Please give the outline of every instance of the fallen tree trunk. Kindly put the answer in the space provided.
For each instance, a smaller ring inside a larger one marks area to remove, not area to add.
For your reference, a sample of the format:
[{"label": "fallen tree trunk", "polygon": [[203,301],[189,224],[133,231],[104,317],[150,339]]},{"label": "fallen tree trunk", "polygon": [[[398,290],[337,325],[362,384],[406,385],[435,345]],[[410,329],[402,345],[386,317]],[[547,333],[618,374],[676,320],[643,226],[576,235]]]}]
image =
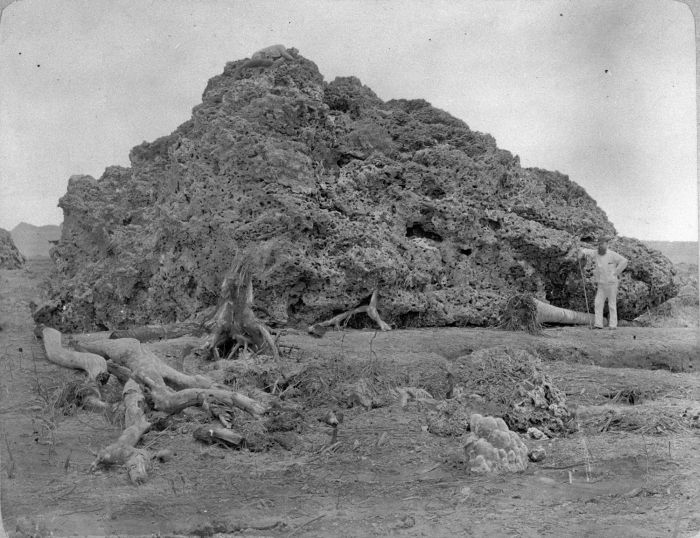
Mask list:
[{"label": "fallen tree trunk", "polygon": [[375,289],[371,296],[369,304],[360,306],[351,310],[338,315],[330,319],[313,325],[309,327],[308,331],[313,334],[318,335],[322,335],[323,331],[319,331],[319,327],[328,327],[334,325],[337,331],[341,329],[341,322],[344,328],[352,316],[361,313],[366,313],[379,327],[383,331],[390,331],[391,327],[380,318],[377,308],[377,292]]},{"label": "fallen tree trunk", "polygon": [[529,294],[522,294],[510,298],[502,309],[500,317],[500,327],[509,330],[524,330],[535,334],[540,332],[542,324],[549,323],[572,325],[593,325],[595,318],[594,314],[583,313],[554,306],[538,300]]},{"label": "fallen tree trunk", "polygon": [[594,314],[584,313],[563,308],[542,302],[536,299],[532,299],[535,301],[537,321],[540,323],[553,323],[569,325],[593,325],[595,320]]},{"label": "fallen tree trunk", "polygon": [[133,380],[129,380],[125,385],[123,392],[125,407],[125,429],[117,441],[100,450],[91,466],[91,471],[96,470],[99,465],[111,465],[120,464],[126,466],[130,480],[136,484],[143,483],[146,479],[152,457],[147,450],[135,448],[141,437],[151,427],[151,423],[146,420],[144,410],[144,396],[139,385]]}]

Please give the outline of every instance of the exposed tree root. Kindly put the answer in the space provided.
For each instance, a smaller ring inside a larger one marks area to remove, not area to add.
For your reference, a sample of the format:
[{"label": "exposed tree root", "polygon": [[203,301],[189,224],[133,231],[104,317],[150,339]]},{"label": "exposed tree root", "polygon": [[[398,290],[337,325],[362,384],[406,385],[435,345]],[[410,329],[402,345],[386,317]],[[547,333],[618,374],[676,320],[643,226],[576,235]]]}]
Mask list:
[{"label": "exposed tree root", "polygon": [[184,374],[166,364],[151,351],[143,347],[139,340],[128,338],[122,339],[87,341],[76,344],[80,349],[99,354],[120,366],[128,368],[136,379],[150,388],[169,385],[175,388],[209,388],[214,384],[212,380],[205,376]]},{"label": "exposed tree root", "polygon": [[109,375],[106,361],[102,356],[92,353],[75,351],[62,347],[61,340],[61,333],[55,329],[39,326],[35,331],[43,340],[48,360],[61,366],[69,368],[80,369],[86,372],[89,380],[102,383],[106,381]]},{"label": "exposed tree root", "polygon": [[321,327],[335,326],[336,330],[340,330],[342,321],[344,328],[352,316],[359,313],[365,313],[379,326],[380,330],[385,331],[391,330],[390,326],[380,318],[377,308],[377,291],[375,290],[372,294],[369,304],[358,307],[344,313],[338,315],[328,320],[315,324],[309,327],[309,332],[316,335],[321,335],[324,333],[318,329]]},{"label": "exposed tree root", "polygon": [[151,427],[151,423],[146,420],[144,410],[145,405],[144,396],[139,385],[133,380],[128,380],[123,391],[125,407],[125,429],[117,441],[99,451],[96,458],[90,467],[93,472],[99,465],[111,465],[120,464],[126,466],[131,481],[136,484],[145,482],[152,457],[148,450],[135,448],[141,437]]},{"label": "exposed tree root", "polygon": [[237,407],[257,416],[264,414],[269,407],[244,395],[217,386],[210,378],[200,375],[187,375],[167,365],[149,350],[144,348],[137,339],[118,339],[85,342],[78,345],[83,349],[103,355],[122,368],[128,368],[134,378],[148,388],[155,408],[168,413],[175,413],[187,407],[201,405],[206,400],[214,400],[222,406]]},{"label": "exposed tree root", "polygon": [[211,332],[202,348],[214,360],[221,360],[223,353],[227,359],[231,359],[241,347],[245,350],[250,346],[254,352],[268,351],[274,358],[279,358],[279,352],[276,344],[265,324],[258,320],[253,311],[252,263],[249,255],[245,254],[240,255],[231,270],[224,279],[221,286],[221,297],[215,314],[208,324],[211,328]]}]

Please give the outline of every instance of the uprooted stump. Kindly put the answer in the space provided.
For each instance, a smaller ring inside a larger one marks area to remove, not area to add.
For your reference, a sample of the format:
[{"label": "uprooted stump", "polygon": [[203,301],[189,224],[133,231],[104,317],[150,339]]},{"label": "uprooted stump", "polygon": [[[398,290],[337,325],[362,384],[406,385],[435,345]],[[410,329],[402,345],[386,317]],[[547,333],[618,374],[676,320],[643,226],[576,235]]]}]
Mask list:
[{"label": "uprooted stump", "polygon": [[252,309],[253,301],[253,292],[252,281],[253,263],[249,254],[242,253],[237,259],[231,269],[222,282],[219,302],[215,314],[206,325],[210,329],[210,333],[201,349],[207,353],[208,358],[215,360],[221,359],[222,355],[227,359],[233,358],[238,350],[242,348],[246,350],[250,347],[256,352],[268,351],[275,358],[279,358],[279,350],[268,329],[263,322],[258,319]]}]

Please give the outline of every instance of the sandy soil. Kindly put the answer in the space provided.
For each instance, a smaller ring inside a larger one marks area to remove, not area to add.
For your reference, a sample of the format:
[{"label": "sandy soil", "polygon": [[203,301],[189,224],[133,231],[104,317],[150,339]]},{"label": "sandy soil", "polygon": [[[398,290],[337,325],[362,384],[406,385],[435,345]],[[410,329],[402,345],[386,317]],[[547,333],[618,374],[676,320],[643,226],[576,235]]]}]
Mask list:
[{"label": "sandy soil", "polygon": [[[551,328],[541,336],[491,330],[463,329],[328,332],[321,340],[290,330],[280,339],[284,351],[300,363],[311,360],[360,365],[376,361],[409,380],[414,372],[433,369],[477,349],[505,343],[539,351],[545,371],[577,410],[580,432],[548,441],[525,440],[529,447],[543,445],[548,455],[542,463],[531,463],[523,473],[484,476],[466,470],[460,439],[434,436],[426,428],[427,407],[412,401],[405,409],[396,404],[369,410],[347,408],[335,450],[329,450],[330,428],[315,419],[333,403],[304,401],[304,424],[291,450],[279,446],[264,453],[202,445],[191,436],[202,415],[196,409],[183,413],[176,428],[147,433],[141,442],[152,449],[169,448],[177,453],[170,462],[159,464],[146,485],[132,486],[121,468],[89,472],[93,452],[115,440],[121,429],[103,416],[82,410],[70,415],[57,414],[50,404],[57,390],[81,374],[49,364],[35,336],[27,302],[35,296],[47,263],[30,262],[26,270],[0,271],[0,384],[2,517],[10,536],[126,535],[267,536],[599,536],[632,537],[693,536],[700,531],[700,378],[697,373],[698,328],[624,328],[613,331],[591,331],[586,328]],[[152,348],[166,360],[178,364],[178,351],[187,343],[182,340],[152,344]],[[183,366],[190,372],[202,365],[189,362]]]}]

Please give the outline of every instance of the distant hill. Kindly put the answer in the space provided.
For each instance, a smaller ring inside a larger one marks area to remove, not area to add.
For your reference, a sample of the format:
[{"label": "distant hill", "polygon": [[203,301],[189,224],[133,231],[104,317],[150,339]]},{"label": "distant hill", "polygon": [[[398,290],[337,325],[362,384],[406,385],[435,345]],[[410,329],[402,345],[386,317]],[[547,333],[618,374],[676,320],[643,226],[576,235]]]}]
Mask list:
[{"label": "distant hill", "polygon": [[10,232],[0,228],[0,268],[5,269],[17,269],[22,267],[25,263],[25,259],[19,251],[13,241]]},{"label": "distant hill", "polygon": [[53,225],[37,226],[22,222],[10,231],[13,240],[19,251],[27,258],[47,258],[49,255],[49,250],[53,245],[50,241],[59,241],[61,234],[61,226],[57,225]]},{"label": "distant hill", "polygon": [[641,241],[648,247],[659,251],[667,257],[673,264],[683,263],[698,265],[698,241]]}]

